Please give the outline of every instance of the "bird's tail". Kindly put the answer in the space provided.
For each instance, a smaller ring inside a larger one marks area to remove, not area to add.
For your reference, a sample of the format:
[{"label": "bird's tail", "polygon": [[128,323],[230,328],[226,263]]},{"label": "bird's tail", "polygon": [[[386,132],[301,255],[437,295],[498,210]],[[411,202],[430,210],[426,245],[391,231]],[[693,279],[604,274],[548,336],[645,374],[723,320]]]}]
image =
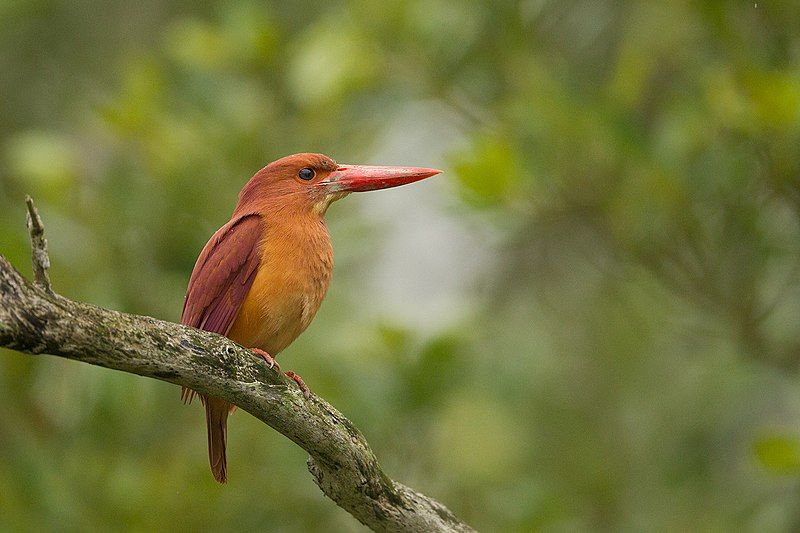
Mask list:
[{"label": "bird's tail", "polygon": [[226,456],[227,426],[227,419],[232,404],[218,398],[201,396],[205,408],[207,425],[209,458],[211,470],[214,477],[219,483],[226,483],[227,479]]}]

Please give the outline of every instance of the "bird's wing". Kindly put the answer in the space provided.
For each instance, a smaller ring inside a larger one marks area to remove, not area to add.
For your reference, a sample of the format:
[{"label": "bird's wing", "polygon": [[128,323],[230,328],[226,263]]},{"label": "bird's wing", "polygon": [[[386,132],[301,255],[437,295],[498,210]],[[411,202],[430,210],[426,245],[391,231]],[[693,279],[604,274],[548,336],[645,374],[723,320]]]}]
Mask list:
[{"label": "bird's wing", "polygon": [[[263,234],[262,218],[258,215],[252,214],[235,218],[217,231],[207,243],[199,256],[191,275],[180,323],[208,331],[226,335],[230,329],[243,302],[254,280],[260,260],[259,242]],[[190,403],[196,394],[194,390],[183,387],[181,397],[185,403]]]},{"label": "bird's wing", "polygon": [[250,214],[233,219],[214,234],[202,251],[192,272],[181,318],[181,323],[208,331],[226,335],[230,329],[241,306],[254,280],[260,260],[259,242],[263,234],[263,223],[260,215]]}]

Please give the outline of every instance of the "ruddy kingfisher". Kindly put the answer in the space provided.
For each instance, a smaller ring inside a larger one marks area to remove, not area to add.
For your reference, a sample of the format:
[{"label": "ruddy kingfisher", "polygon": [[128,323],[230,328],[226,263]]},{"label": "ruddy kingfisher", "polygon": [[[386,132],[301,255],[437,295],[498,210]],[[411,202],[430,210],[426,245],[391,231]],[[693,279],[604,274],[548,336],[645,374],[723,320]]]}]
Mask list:
[{"label": "ruddy kingfisher", "polygon": [[[319,308],[328,288],[333,266],[333,252],[324,216],[331,203],[351,193],[389,188],[414,182],[438,174],[439,170],[415,167],[340,165],[328,156],[312,153],[302,153],[285,157],[269,164],[253,175],[240,192],[238,202],[229,222],[216,231],[200,253],[190,278],[181,319],[183,324],[224,335],[262,357],[271,367],[276,365],[275,357],[295,340],[309,325]],[[206,413],[209,459],[214,479],[223,484],[227,479],[226,453],[227,419],[234,406],[223,399],[199,394]],[[286,372],[300,387],[308,397],[308,389],[298,374]],[[189,403],[196,392],[183,388],[182,399]]]}]

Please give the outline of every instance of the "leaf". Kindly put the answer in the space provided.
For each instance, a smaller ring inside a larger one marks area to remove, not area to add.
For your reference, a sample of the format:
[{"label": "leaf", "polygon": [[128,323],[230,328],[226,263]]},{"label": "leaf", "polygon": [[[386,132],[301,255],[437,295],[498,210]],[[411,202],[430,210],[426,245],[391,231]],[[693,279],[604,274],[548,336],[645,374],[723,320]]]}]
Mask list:
[{"label": "leaf", "polygon": [[501,203],[506,200],[520,178],[521,166],[518,161],[517,155],[507,141],[503,139],[479,139],[468,152],[458,159],[455,165],[455,169],[462,186],[462,190],[468,200],[478,206],[487,207]]},{"label": "leaf", "polygon": [[800,440],[783,435],[764,436],[754,443],[754,453],[761,466],[774,473],[787,475],[800,473]]}]

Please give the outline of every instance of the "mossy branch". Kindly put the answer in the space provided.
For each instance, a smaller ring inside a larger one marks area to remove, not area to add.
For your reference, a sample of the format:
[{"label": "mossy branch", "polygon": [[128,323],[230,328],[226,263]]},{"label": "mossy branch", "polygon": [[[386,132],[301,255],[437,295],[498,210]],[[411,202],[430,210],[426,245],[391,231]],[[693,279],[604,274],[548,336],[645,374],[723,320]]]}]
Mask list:
[{"label": "mossy branch", "polygon": [[350,514],[375,531],[473,531],[442,504],[386,477],[362,433],[333,406],[314,394],[306,399],[297,386],[248,350],[219,335],[148,317],[122,313],[67,299],[53,293],[47,273],[49,263],[43,226],[32,201],[28,198],[28,225],[32,242],[35,283],[26,279],[0,254],[0,346],[31,354],[45,353],[186,386],[204,394],[221,397],[243,409],[284,435],[309,453],[308,468],[321,490]]}]

